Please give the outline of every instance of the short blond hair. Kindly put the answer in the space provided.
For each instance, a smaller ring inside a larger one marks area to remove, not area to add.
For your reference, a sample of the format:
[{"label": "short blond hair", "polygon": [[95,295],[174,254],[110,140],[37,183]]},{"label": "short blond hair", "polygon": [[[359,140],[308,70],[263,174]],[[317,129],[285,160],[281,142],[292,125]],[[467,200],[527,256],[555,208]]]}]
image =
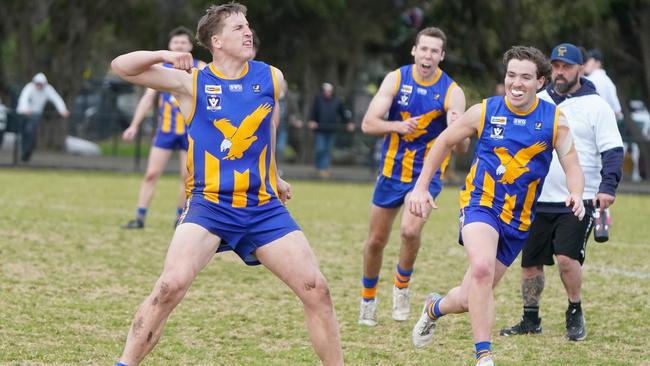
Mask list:
[{"label": "short blond hair", "polygon": [[212,52],[211,39],[213,35],[218,34],[223,30],[223,20],[234,14],[241,13],[246,15],[247,9],[244,5],[233,1],[229,3],[220,5],[212,5],[206,10],[206,14],[198,21],[197,32],[196,38],[200,45]]}]

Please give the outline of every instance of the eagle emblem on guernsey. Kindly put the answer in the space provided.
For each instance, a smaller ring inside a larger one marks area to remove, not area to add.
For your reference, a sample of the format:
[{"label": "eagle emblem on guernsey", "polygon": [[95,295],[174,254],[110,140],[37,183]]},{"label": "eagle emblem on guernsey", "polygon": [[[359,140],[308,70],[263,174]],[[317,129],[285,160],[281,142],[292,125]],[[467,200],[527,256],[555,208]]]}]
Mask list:
[{"label": "eagle emblem on guernsey", "polygon": [[522,175],[531,170],[526,166],[532,158],[546,149],[548,145],[542,141],[520,150],[512,157],[506,147],[495,147],[493,150],[498,157],[501,164],[497,167],[496,174],[501,177],[498,182],[506,184],[512,184]]},{"label": "eagle emblem on guernsey", "polygon": [[[413,132],[409,134],[403,136],[403,139],[408,142],[414,141],[417,138],[425,134],[427,131],[426,129],[434,119],[440,116],[443,112],[437,109],[434,109],[420,116],[418,120],[418,124],[417,129]],[[400,113],[403,121],[411,118],[411,113],[404,111]]]},{"label": "eagle emblem on guernsey", "polygon": [[220,146],[220,152],[228,151],[224,159],[228,160],[232,160],[241,158],[246,150],[248,150],[253,143],[257,138],[254,134],[266,116],[271,112],[272,108],[270,104],[266,103],[256,108],[253,112],[244,118],[238,127],[233,126],[229,120],[225,118],[213,121],[214,126],[223,134],[224,138]]}]

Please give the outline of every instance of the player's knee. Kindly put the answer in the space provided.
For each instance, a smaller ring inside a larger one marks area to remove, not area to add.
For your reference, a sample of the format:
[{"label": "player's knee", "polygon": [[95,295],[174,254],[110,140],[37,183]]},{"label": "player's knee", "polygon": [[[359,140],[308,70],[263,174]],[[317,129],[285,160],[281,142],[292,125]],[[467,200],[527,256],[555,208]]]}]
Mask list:
[{"label": "player's knee", "polygon": [[478,260],[471,263],[470,273],[473,279],[478,282],[483,283],[483,282],[490,283],[492,282],[494,275],[494,265],[491,261],[485,260]]},{"label": "player's knee", "polygon": [[388,241],[388,237],[387,236],[378,234],[379,235],[373,235],[371,234],[368,239],[366,245],[367,249],[374,251],[383,250]]},{"label": "player's knee", "polygon": [[330,292],[329,287],[326,281],[322,275],[318,275],[304,281],[304,285],[301,298],[305,305],[310,306],[315,305],[322,304],[330,301]]},{"label": "player's knee", "polygon": [[419,243],[420,237],[420,232],[417,228],[409,227],[402,227],[400,232],[401,236],[402,242],[409,243]]},{"label": "player's knee", "polygon": [[189,286],[188,284],[181,280],[172,276],[168,276],[161,279],[154,290],[152,305],[161,305],[163,306],[178,303],[183,297]]},{"label": "player's knee", "polygon": [[147,171],[145,174],[144,178],[145,182],[150,183],[155,183],[160,175],[160,173],[156,171]]}]

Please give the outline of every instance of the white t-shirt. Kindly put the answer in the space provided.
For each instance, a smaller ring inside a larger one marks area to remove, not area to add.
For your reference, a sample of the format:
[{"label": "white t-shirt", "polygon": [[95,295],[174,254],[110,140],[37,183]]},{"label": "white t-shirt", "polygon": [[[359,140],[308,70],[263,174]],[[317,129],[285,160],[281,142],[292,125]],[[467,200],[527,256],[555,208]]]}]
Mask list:
[{"label": "white t-shirt", "polygon": [[[601,180],[600,170],[602,166],[600,153],[623,145],[621,136],[618,130],[614,113],[602,97],[597,94],[569,97],[557,105],[566,117],[573,137],[579,160],[585,179],[583,199],[588,200],[593,199],[598,191]],[[559,162],[556,152],[554,150],[553,159],[540,196],[537,202],[546,202],[551,203],[564,202],[569,193],[566,184],[566,176]],[[556,104],[546,90],[538,93],[538,97],[551,103]]]},{"label": "white t-shirt", "polygon": [[617,115],[621,114],[621,106],[617,94],[617,90],[615,85],[606,73],[605,69],[596,69],[587,77],[594,85],[598,93],[607,103],[613,110]]}]

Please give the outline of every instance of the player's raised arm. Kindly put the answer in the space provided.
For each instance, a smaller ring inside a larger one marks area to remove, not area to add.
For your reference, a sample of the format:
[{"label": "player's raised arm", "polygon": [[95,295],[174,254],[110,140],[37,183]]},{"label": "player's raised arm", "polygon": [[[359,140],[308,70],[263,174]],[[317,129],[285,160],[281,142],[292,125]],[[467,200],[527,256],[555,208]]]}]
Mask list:
[{"label": "player's raised arm", "polygon": [[397,123],[393,121],[387,121],[384,119],[390,108],[393,100],[396,94],[396,90],[398,82],[399,69],[386,75],[377,93],[373,98],[362,121],[362,131],[367,134],[374,135],[384,135],[388,133],[395,132],[404,135],[414,132],[417,127],[417,118],[413,117]]},{"label": "player's raised arm", "polygon": [[[159,51],[137,51],[119,56],[112,61],[111,66],[114,71],[123,79],[132,83],[160,91],[164,91],[172,93],[180,97],[186,96],[191,97],[192,93],[192,77],[191,72],[193,65],[193,58],[190,53],[161,50]],[[171,64],[173,68],[166,68],[158,64],[167,63]]]},{"label": "player's raised arm", "polygon": [[436,208],[433,198],[428,191],[428,187],[435,173],[440,167],[443,161],[454,146],[462,142],[467,138],[476,133],[480,127],[482,111],[482,104],[476,104],[469,109],[460,117],[444,130],[436,140],[431,149],[425,158],[422,170],[414,188],[408,200],[408,206],[411,213],[416,216],[421,217],[426,217],[432,208]]},{"label": "player's raised arm", "polygon": [[584,176],[578,159],[578,155],[573,142],[573,138],[564,114],[560,112],[558,119],[557,133],[555,147],[560,163],[566,175],[566,184],[570,195],[566,198],[566,206],[572,206],[573,213],[581,220],[584,217],[585,211],[583,200],[582,200],[584,188]]},{"label": "player's raised arm", "polygon": [[[450,91],[447,108],[447,124],[448,126],[452,124],[465,112],[466,104],[466,100],[465,95],[463,91],[459,86],[454,83],[454,85]],[[466,152],[468,148],[470,143],[470,139],[466,137],[462,142],[453,147],[454,152],[458,154],[462,154]]]}]

